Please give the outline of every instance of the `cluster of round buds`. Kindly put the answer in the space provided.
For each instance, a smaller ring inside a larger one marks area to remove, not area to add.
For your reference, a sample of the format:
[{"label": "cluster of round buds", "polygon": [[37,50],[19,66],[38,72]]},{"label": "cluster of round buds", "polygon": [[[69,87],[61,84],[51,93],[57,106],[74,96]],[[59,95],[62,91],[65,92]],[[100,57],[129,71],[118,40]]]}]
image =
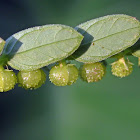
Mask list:
[{"label": "cluster of round buds", "polygon": [[49,76],[50,80],[53,84],[57,86],[61,86],[72,85],[78,78],[78,70],[75,65],[71,64],[66,64],[65,62],[61,62],[63,63],[59,63],[58,65],[53,66],[51,70],[50,71]]},{"label": "cluster of round buds", "polygon": [[105,67],[101,62],[98,62],[94,63],[86,63],[81,66],[80,71],[80,75],[81,79],[89,83],[92,82],[96,82],[100,80],[101,80],[105,73]]},{"label": "cluster of round buds", "polygon": [[[53,66],[49,73],[49,78],[52,83],[57,86],[62,86],[71,85],[76,82],[80,73],[80,75],[81,79],[89,83],[92,82],[96,82],[101,80],[105,74],[105,67],[102,62],[90,63],[86,63],[81,66],[79,72],[77,68],[74,64],[66,64],[65,60],[61,62],[60,61],[57,65]],[[0,67],[0,92],[5,92],[10,90],[14,88],[15,85],[18,81],[19,86],[24,88],[27,89],[35,89],[41,87],[43,83],[44,84],[46,80],[46,76],[45,72],[41,69],[39,69],[31,71],[19,71],[16,77],[15,73],[11,70],[5,69],[1,66]],[[112,74],[118,77],[125,77],[131,74],[133,69],[133,64],[127,59],[126,61],[123,56],[122,58],[120,58],[115,62],[111,64],[112,66]]]},{"label": "cluster of round buds", "polygon": [[124,57],[123,57],[119,59],[110,65],[112,65],[112,74],[118,77],[122,77],[120,78],[125,77],[131,74],[133,70],[133,64],[127,59],[126,61]]},{"label": "cluster of round buds", "polygon": [[14,88],[15,84],[18,83],[20,87],[22,87],[26,89],[34,89],[38,88],[42,86],[42,84],[44,84],[46,80],[46,76],[45,72],[41,69],[36,70],[32,71],[19,71],[18,75],[16,76],[14,72],[13,71],[13,70],[4,69],[1,65],[0,68],[0,92],[5,92],[10,90]]}]

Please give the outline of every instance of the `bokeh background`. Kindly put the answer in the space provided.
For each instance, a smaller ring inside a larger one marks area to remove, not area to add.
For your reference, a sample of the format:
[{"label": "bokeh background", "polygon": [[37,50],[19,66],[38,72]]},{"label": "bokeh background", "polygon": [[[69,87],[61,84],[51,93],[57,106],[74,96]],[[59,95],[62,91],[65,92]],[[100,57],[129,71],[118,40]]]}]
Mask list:
[{"label": "bokeh background", "polygon": [[[112,76],[110,71],[111,69],[109,64],[115,60],[108,60],[107,71],[106,75],[101,82],[87,84],[79,79],[75,85],[63,87],[57,87],[50,83],[47,76],[47,83],[38,89],[33,91],[24,90],[16,86],[14,90],[4,93],[0,93],[0,140],[140,140],[140,69],[137,65],[137,58],[131,56],[130,59],[134,64],[134,71],[130,76],[121,79]],[[74,27],[81,23],[91,19],[110,14],[127,14],[135,17],[140,20],[140,0],[69,0],[0,0],[0,37],[6,39],[13,34],[21,30],[31,27],[48,24],[65,24]]]}]

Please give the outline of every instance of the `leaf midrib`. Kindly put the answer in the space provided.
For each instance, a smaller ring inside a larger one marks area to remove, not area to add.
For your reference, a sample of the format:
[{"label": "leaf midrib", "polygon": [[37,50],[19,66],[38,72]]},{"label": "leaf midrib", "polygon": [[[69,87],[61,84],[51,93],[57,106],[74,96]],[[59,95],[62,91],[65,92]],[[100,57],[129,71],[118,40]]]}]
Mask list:
[{"label": "leaf midrib", "polygon": [[44,46],[50,45],[61,42],[73,39],[76,39],[77,38],[77,39],[81,37],[75,37],[76,38],[71,38],[67,39],[54,42],[47,44],[43,44],[45,45],[38,46],[34,48],[29,49],[21,52],[17,52],[16,54],[20,54],[23,53],[34,50],[35,49],[37,49],[41,47],[46,47]]},{"label": "leaf midrib", "polygon": [[104,37],[93,41],[91,42],[85,43],[80,45],[83,46],[93,42],[97,42],[98,41],[106,38],[117,34],[122,33],[126,31],[133,30],[131,29],[139,28],[140,30],[140,26],[136,26],[138,27],[131,28],[118,32],[115,33]]}]

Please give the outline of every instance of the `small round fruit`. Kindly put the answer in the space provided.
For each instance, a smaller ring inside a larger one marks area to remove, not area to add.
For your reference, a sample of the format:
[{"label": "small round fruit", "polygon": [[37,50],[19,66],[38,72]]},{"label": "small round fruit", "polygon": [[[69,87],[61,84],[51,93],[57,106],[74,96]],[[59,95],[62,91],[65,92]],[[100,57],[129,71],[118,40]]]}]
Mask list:
[{"label": "small round fruit", "polygon": [[17,78],[15,74],[12,70],[5,69],[2,67],[0,67],[0,92],[5,92],[10,90],[14,88],[14,87],[17,82]]},{"label": "small round fruit", "polygon": [[76,66],[72,64],[67,64],[67,67],[69,75],[68,85],[72,85],[75,81],[76,83],[77,78],[78,80],[79,72]]},{"label": "small round fruit", "polygon": [[45,72],[41,69],[40,68],[41,74],[41,79],[38,84],[39,85],[34,88],[39,88],[40,87],[44,84],[46,80],[46,76]]},{"label": "small round fruit", "polygon": [[19,86],[24,88],[27,89],[34,89],[38,88],[42,86],[42,84],[44,84],[46,80],[46,75],[43,70],[39,69],[31,71],[20,71],[17,76],[18,80]]},{"label": "small round fruit", "polygon": [[49,77],[51,82],[55,85],[57,86],[61,86],[72,85],[78,78],[78,69],[73,64],[69,64],[61,63],[60,64],[53,66],[51,70],[50,71]]},{"label": "small round fruit", "polygon": [[111,64],[112,66],[112,70],[111,70],[113,75],[117,76],[118,77],[122,77],[120,78],[125,77],[131,74],[133,70],[133,65],[128,59],[126,60],[123,58],[121,58],[115,62]]},{"label": "small round fruit", "polygon": [[101,80],[105,73],[105,67],[102,63],[98,62],[94,63],[86,63],[81,66],[80,71],[80,75],[81,79],[89,83],[92,82],[96,82],[100,80]]}]

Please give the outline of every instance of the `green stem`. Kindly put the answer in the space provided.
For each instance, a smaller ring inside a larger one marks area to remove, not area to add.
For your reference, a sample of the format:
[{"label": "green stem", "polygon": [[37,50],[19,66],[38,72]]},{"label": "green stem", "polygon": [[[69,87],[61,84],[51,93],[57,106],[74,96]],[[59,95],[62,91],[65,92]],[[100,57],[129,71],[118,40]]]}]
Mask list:
[{"label": "green stem", "polygon": [[3,66],[7,64],[7,62],[9,59],[7,55],[1,55],[0,58],[0,65]]},{"label": "green stem", "polygon": [[0,71],[3,71],[4,69],[2,65],[0,65]]},{"label": "green stem", "polygon": [[61,66],[65,66],[66,64],[66,60],[64,60],[66,59],[62,60],[58,62],[60,66],[61,68]]},{"label": "green stem", "polygon": [[50,70],[46,65],[45,67],[42,68],[47,72],[51,71]]}]

